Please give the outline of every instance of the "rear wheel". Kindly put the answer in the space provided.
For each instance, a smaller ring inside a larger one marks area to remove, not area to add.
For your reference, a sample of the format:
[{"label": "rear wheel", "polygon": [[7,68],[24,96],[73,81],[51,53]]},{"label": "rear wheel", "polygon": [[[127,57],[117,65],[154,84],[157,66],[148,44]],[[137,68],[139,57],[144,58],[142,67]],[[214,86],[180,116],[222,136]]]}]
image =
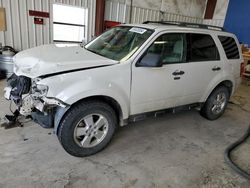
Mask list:
[{"label": "rear wheel", "polygon": [[75,106],[73,106],[62,120],[59,128],[58,137],[64,149],[70,154],[74,156],[81,157],[88,156],[96,153],[100,151],[105,148],[110,141],[115,131],[117,124],[117,119],[114,111],[108,104],[101,102],[96,102],[86,102],[80,103]]},{"label": "rear wheel", "polygon": [[224,86],[220,86],[213,91],[208,98],[201,110],[201,115],[206,118],[210,120],[214,120],[217,119],[223,114],[228,103],[229,97],[229,92],[228,88]]}]

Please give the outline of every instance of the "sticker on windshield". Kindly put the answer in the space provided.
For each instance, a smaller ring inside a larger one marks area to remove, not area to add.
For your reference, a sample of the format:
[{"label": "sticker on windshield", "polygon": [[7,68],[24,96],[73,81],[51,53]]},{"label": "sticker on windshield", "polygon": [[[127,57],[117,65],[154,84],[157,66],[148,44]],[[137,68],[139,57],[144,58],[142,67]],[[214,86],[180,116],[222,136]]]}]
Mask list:
[{"label": "sticker on windshield", "polygon": [[132,28],[128,31],[137,33],[142,34],[144,33],[148,30],[145,29],[134,27]]}]

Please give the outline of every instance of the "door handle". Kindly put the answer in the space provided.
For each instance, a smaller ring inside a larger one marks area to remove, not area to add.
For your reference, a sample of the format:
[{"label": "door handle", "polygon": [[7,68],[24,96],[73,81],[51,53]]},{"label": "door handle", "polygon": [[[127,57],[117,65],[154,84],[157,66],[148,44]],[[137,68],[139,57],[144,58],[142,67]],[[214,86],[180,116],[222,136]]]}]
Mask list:
[{"label": "door handle", "polygon": [[221,70],[221,67],[216,66],[212,68],[212,71],[217,71]]},{"label": "door handle", "polygon": [[177,76],[178,75],[182,75],[186,73],[183,71],[178,71],[178,70],[174,72],[173,71],[172,75]]}]

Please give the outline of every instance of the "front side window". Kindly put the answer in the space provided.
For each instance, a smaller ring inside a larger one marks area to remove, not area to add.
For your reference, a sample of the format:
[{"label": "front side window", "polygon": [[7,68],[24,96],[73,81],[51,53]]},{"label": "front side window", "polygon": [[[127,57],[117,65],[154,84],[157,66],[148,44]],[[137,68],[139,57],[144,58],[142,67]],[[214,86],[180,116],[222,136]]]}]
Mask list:
[{"label": "front side window", "polygon": [[149,48],[146,53],[145,55],[155,56],[159,56],[159,58],[161,62],[161,64],[165,64],[180,63],[185,62],[186,56],[186,34],[178,33],[170,33],[162,35],[161,36],[157,38]]},{"label": "front side window", "polygon": [[187,60],[192,62],[195,61],[211,61],[218,60],[220,59],[219,55],[218,50],[215,43],[213,39],[210,35],[206,34],[195,34],[191,33],[193,34],[188,34],[188,51]]},{"label": "front side window", "polygon": [[135,27],[121,26],[117,26],[119,27],[114,27],[107,31],[91,42],[85,46],[86,49],[90,51],[113,60],[121,61],[125,61],[126,60],[137,51],[142,44],[150,37],[154,30],[150,30],[142,28]]}]

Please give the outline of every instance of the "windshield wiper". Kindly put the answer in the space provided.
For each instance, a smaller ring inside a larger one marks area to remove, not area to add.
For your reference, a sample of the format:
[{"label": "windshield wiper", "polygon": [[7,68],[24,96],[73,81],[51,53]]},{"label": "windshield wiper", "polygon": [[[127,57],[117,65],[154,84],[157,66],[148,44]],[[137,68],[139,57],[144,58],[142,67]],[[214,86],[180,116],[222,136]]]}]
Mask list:
[{"label": "windshield wiper", "polygon": [[106,57],[104,56],[101,54],[100,54],[97,52],[93,50],[88,49],[84,47],[85,49],[91,52],[101,56]]}]

